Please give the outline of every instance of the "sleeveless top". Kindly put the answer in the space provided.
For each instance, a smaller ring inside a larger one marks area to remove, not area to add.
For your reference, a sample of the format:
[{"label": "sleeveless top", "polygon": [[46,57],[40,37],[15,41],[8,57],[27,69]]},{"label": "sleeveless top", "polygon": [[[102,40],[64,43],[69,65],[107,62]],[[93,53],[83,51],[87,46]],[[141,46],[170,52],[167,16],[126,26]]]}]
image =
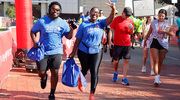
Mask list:
[{"label": "sleeveless top", "polygon": [[152,32],[150,38],[150,46],[151,44],[153,40],[153,39],[157,39],[159,43],[163,48],[168,49],[168,47],[169,35],[162,33],[161,34],[159,33],[158,32],[159,29],[166,30],[168,31],[170,29],[169,22],[170,21],[166,20],[163,22],[158,22],[158,20],[154,20],[151,22]]}]

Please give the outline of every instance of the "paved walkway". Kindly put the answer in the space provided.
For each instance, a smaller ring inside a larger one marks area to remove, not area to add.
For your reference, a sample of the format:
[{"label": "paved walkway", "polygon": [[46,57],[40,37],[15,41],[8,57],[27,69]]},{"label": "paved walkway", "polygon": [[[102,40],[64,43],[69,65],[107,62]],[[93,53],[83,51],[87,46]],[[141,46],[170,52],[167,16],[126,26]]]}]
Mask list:
[{"label": "paved walkway", "polygon": [[[159,87],[155,87],[153,86],[154,76],[150,76],[150,65],[147,65],[147,73],[141,73],[141,66],[143,65],[137,64],[130,64],[130,70],[128,74],[128,80],[131,84],[128,86],[121,85],[122,71],[122,65],[120,62],[119,72],[120,70],[119,79],[116,83],[112,81],[113,71],[113,67],[111,62],[110,61],[109,54],[105,53],[103,57],[103,59],[99,72],[99,82],[97,88],[95,98],[96,96],[96,99],[104,100],[121,99],[125,100],[134,99],[138,100],[141,99],[157,99],[180,100],[180,66],[178,65],[165,64],[163,67],[162,73],[160,79],[162,83]],[[47,86],[45,89],[41,89],[40,84],[40,80],[36,73],[27,73],[25,69],[26,68],[13,68],[10,72],[9,76],[5,79],[1,87],[0,94],[0,100],[47,100],[48,94],[49,96],[50,86],[50,77],[49,78],[48,76]],[[79,99],[88,100],[89,96],[89,88],[84,91],[86,92],[80,92],[77,87],[71,88],[73,87],[68,87],[59,82],[57,88],[55,96],[56,96],[56,100],[69,99]],[[86,78],[89,86],[90,86],[90,74],[87,74]],[[59,76],[59,80],[61,80],[62,70],[62,64],[61,66]],[[76,61],[79,66],[79,63],[77,59]],[[51,76],[49,72],[49,77],[50,76]]]}]

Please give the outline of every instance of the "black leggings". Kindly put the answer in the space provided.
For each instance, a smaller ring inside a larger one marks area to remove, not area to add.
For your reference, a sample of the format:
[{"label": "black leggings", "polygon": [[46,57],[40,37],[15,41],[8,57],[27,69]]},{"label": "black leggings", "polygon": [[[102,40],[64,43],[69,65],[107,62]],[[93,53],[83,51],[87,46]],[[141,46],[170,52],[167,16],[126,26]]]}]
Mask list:
[{"label": "black leggings", "polygon": [[91,90],[94,94],[95,92],[98,81],[98,74],[99,68],[102,58],[103,54],[103,50],[101,49],[100,48],[99,53],[95,54],[89,54],[85,53],[82,51],[78,49],[78,53],[77,53],[79,60],[80,61],[82,70],[81,70],[83,75],[85,76],[90,68],[91,78]]}]

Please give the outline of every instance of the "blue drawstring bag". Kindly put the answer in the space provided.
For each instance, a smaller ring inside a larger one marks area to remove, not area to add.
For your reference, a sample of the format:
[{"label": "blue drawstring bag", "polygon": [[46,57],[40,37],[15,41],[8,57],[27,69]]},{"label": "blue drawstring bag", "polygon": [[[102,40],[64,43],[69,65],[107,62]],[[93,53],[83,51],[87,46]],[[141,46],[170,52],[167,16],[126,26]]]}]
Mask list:
[{"label": "blue drawstring bag", "polygon": [[69,59],[65,62],[64,63],[63,68],[62,79],[62,83],[67,86],[72,87],[77,87],[78,83],[79,74],[80,70],[79,71],[79,66],[77,66],[74,60],[75,59]]},{"label": "blue drawstring bag", "polygon": [[38,46],[38,48],[34,48],[34,46],[31,48],[27,54],[28,58],[32,60],[39,61],[43,59],[44,59],[44,48],[43,44],[40,44],[40,42],[37,42]]}]

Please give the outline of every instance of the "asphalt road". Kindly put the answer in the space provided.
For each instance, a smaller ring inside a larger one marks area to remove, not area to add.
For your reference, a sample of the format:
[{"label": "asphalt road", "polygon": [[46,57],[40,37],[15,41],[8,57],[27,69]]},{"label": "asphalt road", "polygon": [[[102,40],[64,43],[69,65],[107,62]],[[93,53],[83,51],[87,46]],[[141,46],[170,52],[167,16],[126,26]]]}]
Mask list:
[{"label": "asphalt road", "polygon": [[[169,48],[165,58],[163,64],[174,65],[179,65],[180,67],[180,51],[177,45],[169,45]],[[141,48],[138,46],[136,46],[135,49],[131,49],[131,55],[130,64],[143,64],[142,60],[143,58],[143,52],[142,48]],[[105,54],[104,52],[103,58],[106,58],[102,60],[104,61],[108,61],[110,62],[109,49]],[[149,55],[146,63],[149,64],[150,64],[150,58]],[[123,62],[122,60],[118,63],[122,64]],[[108,59],[109,57],[109,60]]]}]

